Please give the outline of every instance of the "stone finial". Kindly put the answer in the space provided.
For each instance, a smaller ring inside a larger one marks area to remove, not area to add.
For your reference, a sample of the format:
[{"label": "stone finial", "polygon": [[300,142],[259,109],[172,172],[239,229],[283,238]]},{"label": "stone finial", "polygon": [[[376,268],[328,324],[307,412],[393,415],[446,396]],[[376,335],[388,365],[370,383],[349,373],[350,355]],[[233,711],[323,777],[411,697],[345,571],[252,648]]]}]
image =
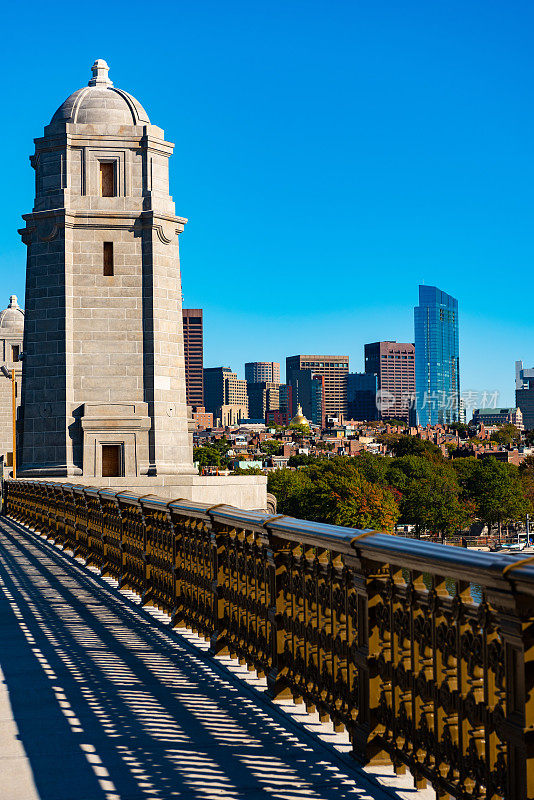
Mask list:
[{"label": "stone finial", "polygon": [[18,308],[18,300],[16,295],[11,295],[9,301],[8,309],[9,308]]},{"label": "stone finial", "polygon": [[102,59],[96,59],[91,68],[93,75],[92,79],[88,82],[88,86],[113,86],[113,82],[109,80],[108,74],[109,68],[106,61]]}]

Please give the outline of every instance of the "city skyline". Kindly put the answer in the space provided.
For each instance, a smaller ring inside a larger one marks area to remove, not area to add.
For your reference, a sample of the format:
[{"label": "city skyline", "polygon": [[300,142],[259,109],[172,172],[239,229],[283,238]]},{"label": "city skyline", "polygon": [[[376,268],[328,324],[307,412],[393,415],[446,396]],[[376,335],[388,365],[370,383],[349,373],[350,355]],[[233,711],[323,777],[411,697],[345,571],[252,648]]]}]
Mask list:
[{"label": "city skyline", "polygon": [[[421,299],[423,295],[426,297],[425,304],[435,293],[441,300],[437,306],[442,308],[440,315],[452,313],[453,321],[452,328],[454,331],[451,341],[447,346],[452,348],[450,355],[454,353],[454,375],[445,379],[444,374],[437,375],[433,375],[432,379],[433,387],[433,393],[439,392],[443,393],[444,381],[449,380],[450,386],[454,386],[453,394],[458,398],[453,405],[457,410],[455,416],[457,416],[460,411],[461,404],[468,414],[475,408],[488,405],[493,408],[499,406],[505,406],[501,393],[497,390],[486,387],[476,389],[466,388],[462,385],[462,371],[458,355],[460,347],[460,343],[458,325],[458,300],[449,295],[441,289],[437,287],[433,287],[422,284],[418,286],[419,292],[419,307],[415,303],[412,312],[416,316],[412,317],[413,323],[411,343],[415,348],[417,336],[417,316],[420,311]],[[372,346],[369,342],[362,343],[363,363],[363,369],[359,369],[359,361],[356,368],[352,362],[350,369],[351,374],[357,376],[373,370],[368,369],[367,349]],[[257,362],[241,364],[237,367],[233,364],[232,368],[240,378],[243,377],[247,380],[247,368],[252,368],[253,364],[261,364],[268,367],[271,362]],[[280,369],[280,364],[276,364],[279,371],[280,381],[283,383],[287,381],[287,370]],[[394,343],[399,345],[399,338],[391,337],[389,339],[384,338],[380,341],[383,343]],[[429,344],[426,337],[421,333],[419,337],[420,341],[420,345]],[[424,408],[426,404],[423,392],[417,401]],[[427,355],[423,355],[420,360],[419,367],[420,375],[422,375],[422,365]],[[423,412],[423,425],[430,421],[427,417],[425,412]],[[451,304],[452,312],[442,310],[449,307],[447,304]],[[335,357],[340,355],[330,352],[327,357]],[[472,385],[472,381],[467,380],[467,386]],[[408,389],[401,394],[408,396]],[[284,360],[282,357],[279,362],[284,365]],[[511,402],[507,405],[511,407],[515,404]],[[345,350],[349,349],[345,342]],[[414,420],[417,417],[414,410]],[[288,357],[286,353],[285,358],[287,362]],[[430,373],[426,378],[430,380]],[[430,364],[427,364],[427,368],[430,369]],[[420,377],[420,384],[423,382]],[[438,389],[438,384],[442,388]],[[450,326],[445,325],[446,329]],[[437,357],[436,352],[433,356]],[[446,304],[444,306],[441,301]],[[450,421],[453,421],[452,416]]]},{"label": "city skyline", "polygon": [[[35,192],[27,159],[36,132],[69,91],[75,90],[85,65],[100,56],[112,63],[115,83],[138,94],[153,119],[166,119],[166,135],[177,144],[171,175],[177,212],[190,219],[181,243],[184,306],[206,309],[205,363],[230,363],[241,372],[244,362],[265,358],[282,362],[289,352],[347,352],[354,371],[363,371],[362,344],[388,338],[412,341],[411,314],[419,282],[441,286],[459,300],[462,311],[462,390],[499,392],[502,406],[514,404],[514,362],[534,363],[534,327],[520,300],[534,293],[532,222],[534,217],[532,140],[534,109],[528,101],[534,59],[529,34],[534,22],[534,7],[521,2],[514,13],[479,2],[437,8],[421,2],[362,7],[315,2],[302,9],[275,1],[269,8],[240,2],[199,4],[167,9],[168,43],[147,53],[146,38],[160,34],[154,17],[122,39],[113,28],[59,2],[55,7],[65,23],[59,31],[41,6],[31,0],[26,7],[35,24],[24,32],[25,59],[20,58],[20,36],[6,37],[5,59],[16,66],[17,79],[4,85],[4,105],[18,111],[10,117],[10,146],[2,150],[2,174],[10,190],[1,198],[0,275],[5,295],[16,294],[24,307],[25,254],[17,233]],[[66,36],[76,38],[76,54],[49,68],[49,52],[60,52]],[[20,87],[38,80],[31,104],[20,103]],[[5,8],[5,29],[17,31],[16,6]],[[116,13],[135,14],[135,4],[115,4]],[[271,235],[265,236],[265,221],[277,210]],[[170,102],[179,75],[180,101]]]}]

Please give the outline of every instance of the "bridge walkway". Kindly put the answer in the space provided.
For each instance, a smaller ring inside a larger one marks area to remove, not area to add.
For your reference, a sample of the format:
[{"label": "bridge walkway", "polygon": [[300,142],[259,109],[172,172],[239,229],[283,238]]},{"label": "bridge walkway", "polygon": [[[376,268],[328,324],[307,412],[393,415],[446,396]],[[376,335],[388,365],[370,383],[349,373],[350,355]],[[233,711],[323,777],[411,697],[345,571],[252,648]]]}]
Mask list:
[{"label": "bridge walkway", "polygon": [[279,800],[354,800],[381,800],[433,798],[435,793],[412,790],[409,778],[397,778],[383,768],[373,771],[360,769],[348,754],[348,743],[303,713],[299,706],[275,704],[266,697],[264,684],[228,659],[209,657],[192,634],[182,635],[165,626],[165,618],[139,606],[133,595],[118,593],[113,582],[102,578],[22,525],[0,518],[0,665],[3,676],[0,691],[0,799],[5,800],[221,800],[272,798]]}]

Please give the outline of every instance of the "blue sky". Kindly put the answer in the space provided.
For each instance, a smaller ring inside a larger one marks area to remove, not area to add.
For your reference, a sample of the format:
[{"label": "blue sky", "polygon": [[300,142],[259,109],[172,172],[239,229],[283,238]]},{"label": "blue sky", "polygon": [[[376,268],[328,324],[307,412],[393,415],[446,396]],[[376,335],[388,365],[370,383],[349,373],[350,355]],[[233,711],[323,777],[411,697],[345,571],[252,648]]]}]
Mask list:
[{"label": "blue sky", "polygon": [[176,147],[171,166],[171,184],[178,214],[190,219],[181,238],[184,305],[205,308],[205,365],[227,364],[241,373],[247,360],[280,360],[299,352],[349,354],[353,371],[363,368],[363,343],[380,339],[413,340],[413,309],[421,282],[437,285],[459,299],[462,391],[500,390],[502,405],[514,403],[514,359],[534,365],[534,160],[534,51],[532,44],[534,5],[528,2],[331,1],[211,2],[107,2],[105,9],[60,2],[46,6],[32,1],[4,8],[3,73],[4,134],[1,161],[0,279],[5,302],[12,291],[24,297],[25,250],[17,233],[22,214],[31,211],[34,187],[28,155],[58,105],[74,90],[87,83],[94,58],[106,58],[114,84],[134,94]]}]

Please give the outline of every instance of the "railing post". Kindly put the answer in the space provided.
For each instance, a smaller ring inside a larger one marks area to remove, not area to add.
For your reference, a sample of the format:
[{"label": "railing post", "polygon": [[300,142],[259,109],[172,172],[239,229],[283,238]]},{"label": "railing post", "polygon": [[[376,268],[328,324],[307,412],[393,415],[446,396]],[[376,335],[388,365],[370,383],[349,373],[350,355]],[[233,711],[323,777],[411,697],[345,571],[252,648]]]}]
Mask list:
[{"label": "railing post", "polygon": [[[355,595],[352,611],[352,643],[350,648],[355,674],[353,684],[353,702],[357,709],[357,715],[351,733],[351,739],[353,748],[352,755],[359,763],[365,764],[369,761],[368,744],[370,731],[375,729],[376,721],[378,689],[376,685],[376,657],[379,649],[377,626],[370,623],[374,611],[370,613],[369,607],[374,610],[377,602],[375,595],[376,587],[369,572],[369,567],[364,568],[360,558],[358,568],[355,572]],[[373,705],[371,711],[371,690],[373,698]]]},{"label": "railing post", "polygon": [[100,575],[113,577],[120,583],[122,576],[122,518],[120,506],[117,497],[118,493],[110,490],[100,489],[98,493],[101,501],[103,515],[102,519],[103,561]]},{"label": "railing post", "polygon": [[8,502],[9,504],[8,485],[9,485],[7,480],[3,478],[2,483],[2,515],[8,515],[9,509]]},{"label": "railing post", "polygon": [[[362,711],[358,752],[358,759],[364,763],[378,765],[391,764],[391,757],[383,745],[382,734],[394,724],[390,713],[392,698],[392,644],[391,640],[392,620],[391,600],[392,596],[392,582],[385,569],[375,565],[368,564],[365,571],[366,575],[368,626],[368,646],[367,669],[363,670],[364,678],[361,690]],[[361,735],[367,732],[367,740]]]},{"label": "railing post", "polygon": [[283,548],[282,542],[270,531],[267,524],[269,546],[268,555],[269,587],[270,604],[268,611],[268,618],[270,625],[270,641],[272,666],[267,676],[268,693],[273,699],[282,698],[290,698],[292,693],[287,680],[287,673],[286,632],[284,624],[284,616],[287,604],[285,594],[287,587],[287,560],[289,556],[289,552]]},{"label": "railing post", "polygon": [[210,639],[210,655],[220,655],[229,653],[228,640],[228,616],[225,612],[224,588],[228,578],[228,551],[227,542],[229,534],[225,526],[221,525],[211,518],[211,530],[210,534],[212,561],[212,580],[211,584],[212,600],[212,617],[213,627]]},{"label": "railing post", "polygon": [[[534,613],[532,598],[519,597],[518,607],[521,629],[522,647],[514,653],[515,658],[521,665],[520,691],[516,693],[515,702],[511,702],[515,715],[524,713],[522,721],[522,734],[523,742],[519,752],[514,758],[519,757],[524,763],[519,779],[515,774],[514,765],[511,759],[509,772],[512,782],[517,781],[516,785],[510,787],[510,796],[514,793],[517,798],[524,796],[529,800],[534,799]],[[513,668],[513,661],[509,668]]]},{"label": "railing post", "polygon": [[533,800],[534,796],[534,609],[533,598],[514,591],[512,596],[506,596],[488,591],[488,598],[496,609],[501,645],[490,653],[490,666],[497,679],[505,688],[501,702],[492,701],[490,710],[493,727],[502,745],[498,748],[487,798],[504,796],[510,800]]},{"label": "railing post", "polygon": [[148,527],[151,522],[149,522],[142,503],[142,499],[140,499],[140,513],[143,535],[143,553],[144,575],[144,585],[141,594],[141,605],[151,605],[153,597],[153,588],[151,584],[152,567],[151,562],[152,551]]}]

